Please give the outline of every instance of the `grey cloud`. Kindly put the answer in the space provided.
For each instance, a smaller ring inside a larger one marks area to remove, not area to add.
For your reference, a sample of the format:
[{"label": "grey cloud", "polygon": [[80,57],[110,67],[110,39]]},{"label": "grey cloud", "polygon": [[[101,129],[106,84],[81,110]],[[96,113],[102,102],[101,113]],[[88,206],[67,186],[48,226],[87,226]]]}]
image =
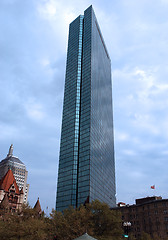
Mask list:
[{"label": "grey cloud", "polygon": [[[0,0],[0,23],[1,29],[0,50],[1,54],[0,59],[0,128],[1,132],[0,141],[1,150],[0,157],[5,158],[10,144],[14,143],[14,152],[26,165],[29,172],[30,194],[29,202],[32,206],[39,195],[44,210],[48,204],[50,209],[55,206],[55,197],[59,150],[63,96],[67,43],[69,14],[76,16],[83,13],[84,8],[89,7],[90,1],[81,1],[80,7],[77,0],[57,2],[59,11],[52,17],[45,17],[39,13],[39,5],[43,7],[49,1],[15,0]],[[167,173],[167,141],[168,137],[167,130],[167,89],[163,87],[167,82],[168,71],[167,66],[167,24],[167,11],[168,6],[156,1],[155,5],[150,1],[144,0],[135,4],[131,1],[120,0],[116,2],[109,1],[105,2],[94,0],[93,5],[112,61],[113,77],[113,91],[114,125],[116,134],[115,145],[118,201],[133,202],[135,197],[150,195],[150,184],[156,181],[159,187],[158,194],[165,196]],[[142,69],[146,74],[145,79],[134,72]],[[117,138],[118,133],[124,134]],[[152,76],[153,82],[149,85]]]}]

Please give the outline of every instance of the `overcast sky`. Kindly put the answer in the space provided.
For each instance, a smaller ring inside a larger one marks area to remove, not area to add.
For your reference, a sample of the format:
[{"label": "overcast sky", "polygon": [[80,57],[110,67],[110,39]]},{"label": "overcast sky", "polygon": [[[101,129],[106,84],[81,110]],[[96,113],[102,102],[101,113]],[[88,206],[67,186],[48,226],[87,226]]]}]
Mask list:
[{"label": "overcast sky", "polygon": [[[43,209],[49,212],[55,207],[56,189],[61,125],[65,70],[69,23],[79,15],[83,13],[86,8],[92,4],[94,9],[112,61],[112,73],[114,120],[115,152],[116,172],[117,200],[132,204],[135,198],[150,196],[156,194],[168,199],[167,175],[168,169],[168,0],[106,0],[102,1],[98,0],[61,0],[0,0],[0,159],[4,159],[7,155],[10,144],[14,144],[14,155],[19,157],[26,165],[28,172],[28,181],[30,185],[29,196],[29,202],[32,207],[39,196]],[[156,190],[149,189],[155,183]]]}]

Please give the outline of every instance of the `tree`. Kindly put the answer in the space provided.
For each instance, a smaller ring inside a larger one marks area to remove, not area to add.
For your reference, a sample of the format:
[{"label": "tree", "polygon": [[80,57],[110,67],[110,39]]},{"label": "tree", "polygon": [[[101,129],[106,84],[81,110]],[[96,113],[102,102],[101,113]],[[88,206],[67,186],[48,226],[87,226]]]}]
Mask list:
[{"label": "tree", "polygon": [[103,203],[103,204],[96,200],[91,203],[84,206],[80,206],[77,210],[71,207],[63,211],[63,213],[54,211],[52,212],[49,226],[51,227],[50,232],[52,233],[52,237],[56,236],[58,240],[62,240],[62,239],[66,240],[73,239],[82,235],[86,232],[90,235],[96,238],[101,239],[114,239],[116,240],[121,239],[122,234],[121,221],[121,216],[115,211],[110,210],[107,204]]},{"label": "tree", "polygon": [[33,239],[41,240],[46,239],[47,236],[46,231],[46,225],[44,217],[38,217],[34,209],[33,209],[29,207],[23,207],[23,208],[22,212],[10,213],[6,213],[1,217],[0,222],[0,235],[2,240],[10,239],[11,240],[16,240],[16,239],[20,240],[24,239],[35,240]]},{"label": "tree", "polygon": [[123,232],[121,226],[122,226],[121,219],[121,215],[117,211],[111,210],[110,209],[108,205],[104,203],[100,203],[97,199],[90,204],[90,209],[92,213],[92,219],[94,226],[94,236],[100,239],[116,239],[114,240],[121,239],[121,237]]},{"label": "tree", "polygon": [[140,240],[153,240],[149,234],[144,232],[143,232],[141,236]]},{"label": "tree", "polygon": [[115,211],[110,210],[107,204],[103,204],[98,201],[95,201],[85,206],[80,206],[79,208],[75,209],[71,207],[63,211],[63,213],[53,210],[49,218],[43,215],[39,215],[35,210],[28,206],[24,206],[21,212],[14,213],[6,212],[1,213],[0,222],[0,239],[3,240],[9,239],[7,240],[55,240],[53,239],[62,240],[72,240],[82,235],[87,232],[90,235],[101,240],[117,240],[121,239],[122,234],[121,223],[121,218],[119,214]]},{"label": "tree", "polygon": [[129,240],[136,240],[136,239],[133,234],[129,234]]},{"label": "tree", "polygon": [[52,236],[56,236],[58,240],[67,239],[73,239],[83,234],[87,231],[89,234],[93,234],[92,228],[92,224],[91,219],[92,213],[88,209],[83,206],[79,207],[81,208],[75,209],[72,207],[67,208],[62,214],[61,212],[57,212],[53,210],[51,214],[50,225],[50,231],[52,235]]}]

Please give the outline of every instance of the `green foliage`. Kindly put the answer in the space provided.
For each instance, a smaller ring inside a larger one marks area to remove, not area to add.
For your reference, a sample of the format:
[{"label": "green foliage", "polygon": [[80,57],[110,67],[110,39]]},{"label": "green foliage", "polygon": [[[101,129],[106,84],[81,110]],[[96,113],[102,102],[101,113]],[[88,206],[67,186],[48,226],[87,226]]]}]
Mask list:
[{"label": "green foliage", "polygon": [[129,233],[129,240],[136,240],[136,239],[133,234]]},{"label": "green foliage", "polygon": [[95,201],[90,204],[87,204],[86,207],[82,206],[78,209],[70,208],[65,210],[63,214],[59,212],[53,211],[51,215],[52,228],[50,231],[53,235],[57,236],[57,239],[60,240],[73,239],[82,235],[86,232],[90,235],[101,240],[113,240],[113,239],[117,240],[121,239],[122,234],[121,223],[121,216],[115,211],[110,210],[107,204],[103,204],[98,201]]},{"label": "green foliage", "polygon": [[[150,235],[150,234],[143,232],[141,236],[140,240],[162,240],[164,239],[159,237],[158,234],[155,233],[152,238]],[[167,240],[168,238],[167,238],[165,239],[164,240]]]},{"label": "green foliage", "polygon": [[149,234],[144,232],[143,232],[141,236],[140,240],[153,240]]},{"label": "green foliage", "polygon": [[54,237],[56,234],[58,240],[59,239],[73,239],[83,234],[84,234],[87,230],[90,235],[92,233],[91,228],[91,212],[86,209],[86,208],[82,206],[81,208],[77,209],[75,209],[71,207],[65,210],[63,214],[60,212],[53,211],[51,215],[51,220],[50,218],[51,223],[50,224],[51,228],[50,231],[53,235]]},{"label": "green foliage", "polygon": [[89,206],[92,213],[92,219],[94,230],[94,235],[99,239],[110,239],[115,238],[116,240],[121,238],[122,233],[121,226],[121,218],[120,214],[116,211],[110,210],[107,204],[103,203],[103,204],[96,200],[97,201],[93,201],[91,205]]},{"label": "green foliage", "polygon": [[3,214],[0,220],[0,232],[1,240],[5,240],[8,239],[13,240],[20,239],[20,240],[24,239],[35,240],[33,239],[41,240],[46,239],[47,236],[45,232],[45,222],[43,217],[39,217],[34,209],[32,209],[29,207],[23,207],[23,208],[22,212],[16,213],[10,213],[8,212]]},{"label": "green foliage", "polygon": [[1,213],[0,224],[0,240],[14,240],[18,239],[23,240],[51,240],[55,239],[60,240],[72,240],[82,235],[87,232],[90,235],[100,240],[120,240],[122,235],[121,224],[121,218],[116,211],[113,211],[109,209],[108,205],[100,203],[99,201],[95,201],[86,206],[82,206],[77,209],[71,207],[67,209],[62,213],[53,210],[49,218],[43,215],[39,216],[36,211],[28,206],[23,206],[22,212],[18,213],[13,213],[5,212]]}]

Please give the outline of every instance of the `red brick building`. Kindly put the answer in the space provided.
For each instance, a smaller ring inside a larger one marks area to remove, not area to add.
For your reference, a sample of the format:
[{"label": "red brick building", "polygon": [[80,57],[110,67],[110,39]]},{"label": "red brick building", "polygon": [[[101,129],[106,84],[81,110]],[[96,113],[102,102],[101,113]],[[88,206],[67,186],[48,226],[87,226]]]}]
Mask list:
[{"label": "red brick building", "polygon": [[136,204],[132,205],[127,205],[123,203],[119,203],[118,207],[114,210],[120,211],[122,216],[122,220],[123,224],[126,223],[130,222],[131,224],[129,233],[131,233],[136,237],[134,238],[139,239],[143,231],[151,235],[152,237],[157,235],[158,236],[162,239],[164,239],[168,238],[168,199],[162,199],[162,197],[158,197],[154,196],[152,197],[148,197],[140,199],[136,199]]}]

